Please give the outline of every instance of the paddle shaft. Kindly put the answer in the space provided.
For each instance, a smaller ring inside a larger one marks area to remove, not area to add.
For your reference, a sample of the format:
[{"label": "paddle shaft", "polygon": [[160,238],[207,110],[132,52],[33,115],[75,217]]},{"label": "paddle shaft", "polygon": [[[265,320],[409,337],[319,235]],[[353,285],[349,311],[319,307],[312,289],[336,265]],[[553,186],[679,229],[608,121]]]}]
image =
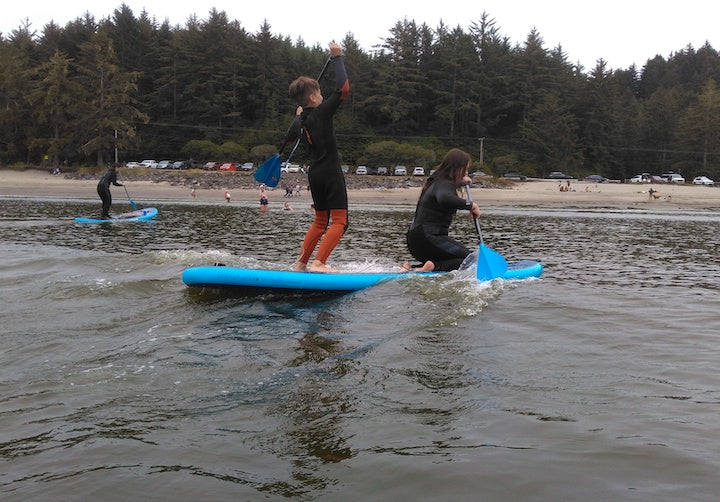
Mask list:
[{"label": "paddle shaft", "polygon": [[[500,254],[484,245],[480,226],[478,218],[473,214],[475,226],[480,242],[478,249],[478,254],[476,275],[477,279],[482,281],[495,279],[503,276],[506,272],[508,268],[507,262]],[[467,200],[472,203],[469,187],[470,183],[466,183],[465,188],[467,196]]]},{"label": "paddle shaft", "polygon": [[[473,213],[473,219],[478,236],[481,244],[483,244],[483,239],[480,224],[478,219]],[[465,183],[466,199],[467,197],[468,202],[472,203],[472,200],[469,187],[470,183]]]},{"label": "paddle shaft", "polygon": [[125,190],[126,194],[127,197],[130,204],[133,208],[133,209],[137,210],[137,206],[136,204],[129,195],[128,191],[125,185],[125,181],[121,176],[122,185]]}]

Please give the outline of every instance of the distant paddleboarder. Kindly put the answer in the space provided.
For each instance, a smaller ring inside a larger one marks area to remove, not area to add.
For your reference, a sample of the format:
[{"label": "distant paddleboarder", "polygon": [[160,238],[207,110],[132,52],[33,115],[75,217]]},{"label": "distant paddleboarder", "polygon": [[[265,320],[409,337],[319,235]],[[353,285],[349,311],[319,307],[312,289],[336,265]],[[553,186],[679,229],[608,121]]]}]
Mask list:
[{"label": "distant paddleboarder", "polygon": [[102,203],[102,213],[101,218],[106,219],[110,219],[109,211],[111,206],[112,200],[110,189],[110,185],[123,186],[122,184],[117,182],[117,176],[116,165],[112,164],[107,170],[97,185],[97,192],[101,199]]}]

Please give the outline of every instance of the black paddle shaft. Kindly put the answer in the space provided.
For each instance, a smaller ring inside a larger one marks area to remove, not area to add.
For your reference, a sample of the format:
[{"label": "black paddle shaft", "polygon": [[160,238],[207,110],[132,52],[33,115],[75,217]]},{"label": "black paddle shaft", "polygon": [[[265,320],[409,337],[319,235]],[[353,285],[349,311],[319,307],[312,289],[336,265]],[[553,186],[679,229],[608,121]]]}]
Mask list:
[{"label": "black paddle shaft", "polygon": [[[480,224],[478,218],[474,215],[472,215],[476,230],[477,233],[480,240],[480,243],[483,244],[483,239]],[[472,200],[469,187],[470,185],[469,183],[465,183],[465,189],[468,202],[472,203]]]}]

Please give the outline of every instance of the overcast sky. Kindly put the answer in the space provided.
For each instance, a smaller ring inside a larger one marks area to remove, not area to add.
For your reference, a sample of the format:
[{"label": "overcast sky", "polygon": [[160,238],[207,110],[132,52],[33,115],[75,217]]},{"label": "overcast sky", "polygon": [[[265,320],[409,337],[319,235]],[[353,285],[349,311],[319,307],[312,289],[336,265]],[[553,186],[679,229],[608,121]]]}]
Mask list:
[{"label": "overcast sky", "polygon": [[[265,0],[260,1],[224,0],[125,0],[137,18],[143,10],[160,23],[167,20],[173,25],[183,25],[193,13],[201,20],[206,19],[211,8],[226,12],[230,20],[237,20],[249,33],[256,33],[265,19],[269,22],[273,34],[287,36],[294,40],[301,38],[309,45],[319,43],[324,46],[333,40],[342,40],[347,33],[352,33],[366,52],[389,36],[393,24],[406,18],[435,29],[441,21],[449,27],[459,26],[467,32],[472,22],[478,21],[485,10],[494,19],[501,34],[510,38],[512,44],[522,44],[533,27],[538,31],[547,50],[561,45],[571,63],[579,62],[589,71],[601,57],[612,68],[626,69],[634,63],[640,68],[657,54],[665,58],[691,44],[696,49],[708,41],[715,50],[720,50],[720,2],[700,0],[642,2],[638,0],[598,0],[591,2],[576,0],[480,0],[475,2],[450,0],[431,2],[397,0],[363,0],[356,2]],[[108,17],[122,4],[122,0],[65,0],[58,3],[45,0],[9,1],[3,4],[0,21],[0,30],[5,36],[28,20],[35,31],[41,33],[43,26],[51,20],[61,26],[89,12],[98,20]],[[327,10],[336,4],[337,11]]]}]

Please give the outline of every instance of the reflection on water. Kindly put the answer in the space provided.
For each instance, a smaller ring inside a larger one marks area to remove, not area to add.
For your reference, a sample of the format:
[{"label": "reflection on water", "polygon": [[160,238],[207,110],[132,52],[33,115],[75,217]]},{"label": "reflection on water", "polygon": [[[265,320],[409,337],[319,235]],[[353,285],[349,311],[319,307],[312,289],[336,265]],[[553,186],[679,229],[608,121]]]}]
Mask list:
[{"label": "reflection on water", "polygon": [[[3,308],[0,416],[4,417],[0,453],[4,461],[0,492],[8,499],[123,499],[148,497],[194,500],[314,499],[383,500],[399,498],[475,500],[480,492],[487,500],[584,499],[590,493],[602,500],[712,500],[718,490],[716,449],[708,439],[717,431],[720,394],[714,369],[718,358],[718,241],[720,218],[711,213],[642,214],[637,212],[487,211],[482,221],[484,242],[511,260],[537,259],[546,267],[540,280],[478,284],[464,273],[386,283],[351,295],[328,298],[294,295],[241,296],[184,287],[179,277],[185,267],[223,262],[227,265],[290,268],[312,215],[299,201],[292,213],[234,204],[164,204],[156,221],[137,224],[77,225],[72,217],[97,211],[97,204],[50,201],[0,200],[0,298]],[[413,209],[360,207],[351,208],[351,226],[330,260],[349,270],[386,270],[409,258],[403,239]],[[470,220],[457,217],[451,232],[469,245],[478,241]]]}]

